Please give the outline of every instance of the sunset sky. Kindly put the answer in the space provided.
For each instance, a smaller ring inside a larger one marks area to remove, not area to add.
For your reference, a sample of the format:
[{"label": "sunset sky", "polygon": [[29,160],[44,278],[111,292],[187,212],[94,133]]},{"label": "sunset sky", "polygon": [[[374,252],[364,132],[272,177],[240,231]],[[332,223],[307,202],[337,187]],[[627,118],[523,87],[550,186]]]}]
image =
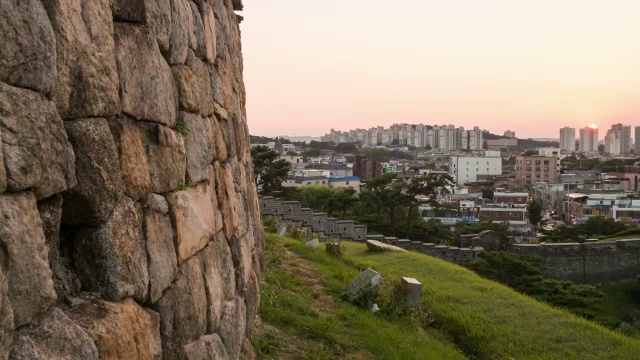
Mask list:
[{"label": "sunset sky", "polygon": [[558,137],[559,128],[564,126],[581,127],[592,124],[598,125],[601,138],[613,122],[640,126],[640,0],[549,0],[527,1],[499,0],[436,1],[426,0],[386,1],[378,0],[244,0],[242,31],[249,126],[252,135],[321,135],[333,128],[340,130],[390,125],[396,123],[452,124],[467,127],[479,126],[499,134],[508,129],[516,131],[518,137]]}]

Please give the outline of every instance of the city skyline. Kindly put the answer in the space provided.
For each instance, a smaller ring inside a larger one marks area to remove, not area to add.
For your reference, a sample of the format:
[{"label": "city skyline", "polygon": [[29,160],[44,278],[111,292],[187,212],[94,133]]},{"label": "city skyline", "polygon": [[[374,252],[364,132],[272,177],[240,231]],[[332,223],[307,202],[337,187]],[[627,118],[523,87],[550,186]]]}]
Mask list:
[{"label": "city skyline", "polygon": [[560,126],[579,128],[593,124],[604,130],[616,123],[636,125],[640,119],[640,48],[629,46],[640,29],[634,15],[640,12],[640,2],[620,1],[615,6],[599,1],[545,1],[527,3],[490,0],[482,3],[463,1],[454,3],[410,0],[404,3],[402,16],[389,16],[387,2],[355,0],[346,3],[330,0],[321,3],[280,0],[269,2],[246,0],[242,29],[249,132],[258,135],[295,135],[320,136],[330,128],[343,129],[410,123],[454,124],[466,127],[479,126],[497,134],[513,129],[520,137],[557,138]]}]

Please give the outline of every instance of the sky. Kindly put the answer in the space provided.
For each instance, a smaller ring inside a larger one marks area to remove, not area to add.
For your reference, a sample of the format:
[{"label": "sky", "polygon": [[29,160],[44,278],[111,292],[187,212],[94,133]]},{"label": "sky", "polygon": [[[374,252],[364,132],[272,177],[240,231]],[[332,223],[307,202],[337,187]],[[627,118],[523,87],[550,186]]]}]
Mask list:
[{"label": "sky", "polygon": [[244,0],[243,21],[241,25],[249,128],[252,135],[275,135],[320,136],[332,129],[341,130],[386,126],[396,123],[451,124],[468,128],[477,126],[498,134],[512,129],[518,137],[558,138],[560,127],[598,125],[601,138],[611,123],[640,126],[640,0],[543,0],[533,1],[495,0],[406,0],[402,1],[362,0]]}]

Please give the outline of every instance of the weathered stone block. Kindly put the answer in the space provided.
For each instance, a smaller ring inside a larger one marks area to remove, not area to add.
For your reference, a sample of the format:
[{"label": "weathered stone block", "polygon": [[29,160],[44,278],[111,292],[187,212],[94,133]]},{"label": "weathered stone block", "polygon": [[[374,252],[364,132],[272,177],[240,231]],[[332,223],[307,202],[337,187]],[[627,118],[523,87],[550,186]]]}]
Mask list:
[{"label": "weathered stone block", "polygon": [[370,251],[378,251],[380,252],[385,250],[400,251],[405,252],[407,251],[399,247],[393,245],[389,245],[376,240],[367,240],[366,243],[367,246]]},{"label": "weathered stone block", "polygon": [[224,360],[230,358],[224,345],[219,335],[217,334],[210,335],[206,335],[201,337],[196,341],[184,346],[185,360],[217,359]]},{"label": "weathered stone block", "polygon": [[146,311],[130,299],[117,302],[108,302],[100,300],[91,300],[83,302],[69,310],[68,314],[94,341],[101,359],[105,360],[132,359],[162,359],[162,352],[157,346],[160,336],[157,315],[150,311]]},{"label": "weathered stone block", "polygon": [[176,229],[176,235],[175,240],[179,264],[206,246],[210,238],[220,230],[222,225],[214,192],[214,182],[212,181],[208,184],[200,184],[193,188],[188,189],[171,193],[167,195],[172,221]]},{"label": "weathered stone block", "polygon": [[70,295],[72,296],[80,291],[79,281],[74,273],[69,269],[70,259],[61,256],[60,248],[61,246],[61,238],[60,229],[62,214],[62,204],[63,200],[62,195],[58,194],[51,197],[38,201],[37,206],[42,221],[45,238],[48,249],[49,260],[49,264],[53,277],[55,291],[59,298],[63,298]]},{"label": "weathered stone block", "polygon": [[236,100],[235,95],[233,89],[233,84],[234,80],[229,66],[225,60],[218,59],[215,64],[215,69],[219,77],[220,81],[217,85],[219,85],[223,95],[224,99],[223,105],[229,110],[230,109],[233,111]]},{"label": "weathered stone block", "polygon": [[218,204],[222,212],[224,230],[228,238],[235,234],[240,225],[238,221],[237,207],[238,207],[234,184],[232,172],[229,164],[222,164],[216,161],[214,164],[215,169],[214,171],[216,178],[216,189]]},{"label": "weathered stone block", "polygon": [[145,24],[152,32],[156,37],[160,50],[164,51],[168,51],[171,31],[171,11],[170,0],[115,0],[113,6],[113,14],[115,19],[130,22],[136,22]]},{"label": "weathered stone block", "polygon": [[235,289],[229,286],[235,283],[235,281],[229,283],[228,279],[233,279],[234,275],[233,263],[230,262],[231,254],[226,244],[218,244],[225,239],[216,238],[210,242],[208,246],[199,253],[203,269],[208,303],[207,310],[207,333],[212,333],[216,331],[221,319],[224,301],[234,298],[235,293]]},{"label": "weathered stone block", "polygon": [[2,127],[0,127],[0,193],[2,193],[6,190],[7,186],[7,181],[4,158],[2,140]]},{"label": "weathered stone block", "polygon": [[145,300],[148,292],[149,276],[147,264],[147,256],[144,238],[142,232],[142,216],[140,206],[128,197],[123,196],[118,203],[111,216],[105,224],[95,229],[84,229],[79,231],[74,242],[74,255],[75,267],[85,289],[98,293],[105,298],[111,300],[118,300],[128,297],[133,297],[141,302]]},{"label": "weathered stone block", "polygon": [[110,119],[108,123],[116,145],[121,173],[121,180],[124,187],[124,193],[135,200],[142,201],[146,201],[151,191],[151,183],[149,162],[146,155],[144,141],[142,132],[135,121],[124,116],[114,119]]},{"label": "weathered stone block", "polygon": [[194,81],[195,90],[200,94],[198,95],[199,101],[199,110],[200,114],[206,117],[213,115],[215,110],[214,93],[210,80],[211,79],[208,65],[194,55],[193,51],[189,51],[186,64],[195,74],[195,83]]},{"label": "weathered stone block", "polygon": [[202,17],[199,9],[197,4],[193,2],[189,1],[188,3],[190,6],[191,11],[192,27],[191,39],[190,43],[190,47],[195,53],[199,58],[204,58],[204,26]]},{"label": "weathered stone block", "polygon": [[99,359],[98,351],[92,339],[84,332],[82,328],[72,321],[64,312],[57,308],[53,308],[33,322],[19,329],[16,333],[10,359],[15,360],[39,360],[62,359],[80,359],[95,360]]},{"label": "weathered stone block", "polygon": [[164,54],[166,59],[169,64],[182,64],[186,61],[187,53],[191,38],[192,30],[191,8],[187,0],[171,0],[171,28],[169,48]]},{"label": "weathered stone block", "polygon": [[171,129],[161,125],[148,123],[142,125],[146,151],[150,169],[151,187],[151,191],[155,193],[164,193],[175,190],[181,185],[185,183],[186,163],[186,155],[183,137]]},{"label": "weathered stone block", "polygon": [[0,269],[0,359],[7,359],[12,346],[13,334],[13,314],[12,307],[9,300],[7,281],[1,267]]},{"label": "weathered stone block", "polygon": [[66,122],[65,127],[76,154],[76,172],[78,179],[76,186],[64,193],[63,212],[63,223],[78,225],[98,225],[104,223],[110,216],[116,204],[123,193],[122,179],[117,149],[105,118],[92,118]]},{"label": "weathered stone block", "polygon": [[247,323],[245,329],[246,332],[245,335],[248,338],[252,336],[251,332],[254,328],[254,324],[258,316],[258,310],[260,302],[260,286],[258,277],[254,271],[252,271],[247,285],[243,295],[246,305],[246,319]]},{"label": "weathered stone block", "polygon": [[147,242],[147,251],[149,262],[150,302],[154,303],[161,297],[163,293],[171,284],[177,269],[177,260],[173,241],[174,233],[169,216],[165,213],[158,212],[150,209],[145,212],[145,235]]},{"label": "weathered stone block", "polygon": [[407,294],[405,294],[404,301],[408,304],[415,307],[419,306],[422,292],[422,285],[419,281],[414,278],[406,277],[402,277],[401,282],[403,286],[409,290]]},{"label": "weathered stone block", "polygon": [[241,297],[238,297],[234,300],[225,302],[223,309],[223,312],[220,324],[218,328],[218,333],[220,336],[231,359],[236,359],[239,355],[245,335],[246,313],[246,307],[244,301]]},{"label": "weathered stone block", "polygon": [[13,319],[15,327],[29,323],[33,318],[47,310],[55,302],[56,298],[51,272],[49,268],[48,251],[45,240],[40,217],[36,205],[36,200],[33,194],[29,192],[23,192],[18,194],[0,194],[0,250],[0,260],[8,285],[8,294],[13,310]]},{"label": "weathered stone block", "polygon": [[32,89],[48,95],[55,84],[56,70],[56,50],[55,46],[56,40],[52,27],[46,12],[41,2],[37,0],[27,0],[23,1],[0,1],[0,45],[0,81],[19,87]]},{"label": "weathered stone block", "polygon": [[110,7],[110,0],[77,0],[71,1],[49,0],[44,2],[56,36],[57,60],[57,77],[53,94],[53,99],[62,118],[67,119],[107,116],[120,112],[119,83],[113,36],[113,24]]},{"label": "weathered stone block", "polygon": [[346,291],[350,293],[355,294],[362,290],[366,289],[368,287],[375,288],[379,284],[382,279],[381,275],[372,269],[368,268],[359,275],[346,286]]},{"label": "weathered stone block", "polygon": [[76,182],[74,167],[74,154],[64,129],[63,124],[57,113],[54,104],[43,96],[30,90],[20,89],[0,83],[0,127],[8,191],[17,191],[32,188],[37,198],[45,198],[74,186]]},{"label": "weathered stone block", "polygon": [[129,115],[139,120],[145,120],[159,123],[172,127],[176,125],[177,111],[177,93],[170,68],[161,55],[157,42],[148,28],[133,24],[117,23],[114,25],[115,35],[116,53],[120,78],[120,93],[123,111]]},{"label": "weathered stone block", "polygon": [[165,292],[161,299],[154,306],[159,313],[161,320],[161,332],[164,360],[183,360],[185,345],[197,340],[207,332],[207,302],[200,260],[196,257],[192,257],[180,265],[176,280],[171,288]]},{"label": "weathered stone block", "polygon": [[223,162],[227,161],[228,156],[227,149],[225,142],[224,135],[223,131],[218,120],[215,116],[209,118],[211,123],[213,136],[214,136],[215,154],[214,158],[219,161]]},{"label": "weathered stone block", "polygon": [[203,34],[203,43],[201,49],[203,56],[200,56],[209,62],[213,63],[216,57],[217,50],[216,47],[216,29],[215,18],[213,10],[209,4],[206,2],[202,8]]},{"label": "weathered stone block", "polygon": [[184,135],[184,139],[187,161],[187,176],[191,182],[200,182],[209,179],[210,174],[209,169],[214,157],[214,136],[209,119],[203,119],[200,115],[182,112],[180,114],[180,120],[189,131]]},{"label": "weathered stone block", "polygon": [[196,113],[198,113],[200,108],[200,92],[197,86],[198,85],[194,71],[186,65],[173,65],[171,68],[176,85],[179,102],[179,109],[185,111]]}]

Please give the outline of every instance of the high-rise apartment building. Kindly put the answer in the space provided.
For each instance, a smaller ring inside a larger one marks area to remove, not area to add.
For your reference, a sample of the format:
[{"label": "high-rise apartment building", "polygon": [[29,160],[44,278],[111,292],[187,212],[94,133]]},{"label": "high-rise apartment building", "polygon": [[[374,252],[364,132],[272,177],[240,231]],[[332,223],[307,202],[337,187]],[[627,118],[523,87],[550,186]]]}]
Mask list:
[{"label": "high-rise apartment building", "polygon": [[504,132],[504,136],[508,137],[508,138],[512,139],[516,138],[516,135],[514,131],[508,130]]},{"label": "high-rise apartment building", "polygon": [[631,150],[631,126],[626,126],[622,124],[614,124],[607,132],[605,138],[605,153],[613,155],[626,155],[630,154]]},{"label": "high-rise apartment building", "polygon": [[579,138],[579,150],[582,152],[598,152],[598,130],[596,126],[590,126],[580,129]]},{"label": "high-rise apartment building", "polygon": [[526,156],[522,155],[516,157],[516,181],[518,184],[527,185],[541,182],[554,183],[558,182],[558,172],[557,168],[558,158],[557,156],[546,157],[542,156]]},{"label": "high-rise apartment building", "polygon": [[559,138],[560,145],[560,149],[564,151],[570,152],[574,152],[576,147],[575,144],[576,137],[574,128],[566,127],[560,129],[560,140]]},{"label": "high-rise apartment building", "polygon": [[635,154],[636,156],[640,156],[640,126],[636,126],[635,129],[634,142],[635,140]]}]

